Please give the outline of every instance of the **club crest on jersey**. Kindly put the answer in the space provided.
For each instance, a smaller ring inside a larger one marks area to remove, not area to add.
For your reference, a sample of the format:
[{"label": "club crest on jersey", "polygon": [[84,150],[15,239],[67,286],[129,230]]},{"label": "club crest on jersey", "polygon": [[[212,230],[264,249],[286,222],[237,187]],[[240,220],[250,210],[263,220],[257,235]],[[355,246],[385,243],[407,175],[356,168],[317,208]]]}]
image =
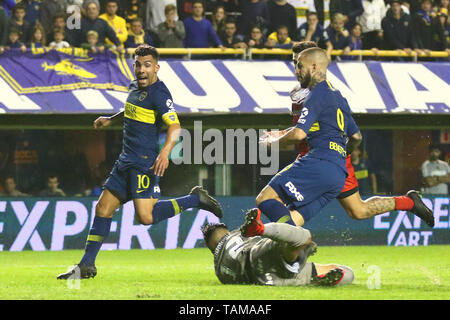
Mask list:
[{"label": "club crest on jersey", "polygon": [[147,97],[148,93],[149,92],[145,91],[141,93],[138,99],[140,100],[138,101],[142,101]]}]

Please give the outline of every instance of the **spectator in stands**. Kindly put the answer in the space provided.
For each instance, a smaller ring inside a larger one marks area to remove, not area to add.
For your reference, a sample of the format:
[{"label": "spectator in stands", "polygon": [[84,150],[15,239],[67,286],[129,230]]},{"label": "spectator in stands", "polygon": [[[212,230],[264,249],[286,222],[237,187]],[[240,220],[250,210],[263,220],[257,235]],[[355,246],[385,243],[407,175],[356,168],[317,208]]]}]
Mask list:
[{"label": "spectator in stands", "polygon": [[355,171],[355,175],[358,181],[358,185],[359,191],[361,195],[374,194],[378,193],[377,187],[377,183],[376,174],[370,170],[370,167],[366,157],[362,157],[361,151],[357,147],[351,154],[351,161]]},{"label": "spectator in stands", "polygon": [[266,42],[266,47],[271,48],[290,49],[292,46],[292,41],[289,35],[288,31],[288,27],[283,25],[279,25],[276,31],[276,32],[271,33],[268,37],[267,41]]},{"label": "spectator in stands", "polygon": [[64,30],[64,40],[68,42],[72,46],[74,42],[74,34],[78,31],[76,30],[69,30],[67,26],[66,25],[66,20],[67,18],[65,14],[61,13],[61,14],[56,15],[53,21],[52,29],[48,30],[44,30],[46,31],[46,36],[48,44],[49,43],[53,41],[54,41],[53,34],[53,30],[56,29],[60,29]]},{"label": "spectator in stands", "polygon": [[297,39],[300,41],[313,41],[320,47],[327,50],[327,55],[329,55],[329,59],[331,59],[331,55],[332,45],[328,37],[328,35],[324,28],[319,22],[318,16],[316,12],[308,12],[307,17],[307,21],[300,26],[297,32]]},{"label": "spectator in stands", "polygon": [[241,8],[242,14],[238,20],[238,27],[239,33],[245,35],[249,35],[253,27],[258,25],[263,34],[267,34],[268,29],[270,25],[270,15],[269,10],[267,4],[264,0],[241,0]]},{"label": "spectator in stands", "polygon": [[134,19],[131,23],[131,27],[129,32],[127,41],[125,43],[125,47],[128,48],[135,48],[139,46],[141,44],[145,43],[153,46],[154,45],[154,41],[148,33],[144,31],[143,27],[143,23],[142,20],[138,19]]},{"label": "spectator in stands", "polygon": [[45,31],[42,26],[38,21],[33,28],[31,37],[30,46],[29,46],[31,49],[40,48],[46,47],[46,38]]},{"label": "spectator in stands", "polygon": [[64,41],[64,30],[62,29],[54,29],[53,34],[53,36],[54,40],[48,44],[51,49],[55,49],[68,48],[70,47],[70,44],[66,41]]},{"label": "spectator in stands", "polygon": [[439,15],[441,7],[448,10],[450,6],[450,0],[435,0],[432,6],[432,11],[437,15]]},{"label": "spectator in stands", "polygon": [[54,174],[48,176],[47,183],[47,187],[39,193],[39,196],[44,197],[64,197],[66,196],[65,192],[61,189],[60,190],[59,185],[58,176]]},{"label": "spectator in stands", "polygon": [[145,11],[146,11],[145,18],[146,24],[146,29],[151,31],[157,32],[158,26],[166,20],[165,9],[169,4],[175,7],[174,21],[178,21],[178,17],[176,11],[176,0],[147,0]]},{"label": "spectator in stands", "polygon": [[[350,49],[349,53],[354,50],[362,50],[362,44],[363,42],[361,38],[362,31],[362,27],[359,23],[355,23],[352,28],[350,32],[350,46],[349,44]],[[347,55],[349,56],[340,56],[341,59],[346,61],[357,60],[358,58],[357,56],[353,56]],[[374,49],[372,50],[376,50],[378,49]]]},{"label": "spectator in stands", "polygon": [[179,19],[183,21],[187,18],[191,16],[193,13],[193,4],[194,0],[177,0],[177,6]]},{"label": "spectator in stands", "polygon": [[412,52],[412,50],[417,48],[417,46],[413,32],[410,15],[404,12],[402,8],[402,2],[399,0],[392,0],[390,3],[390,8],[382,21],[382,25],[384,37],[384,43],[387,50],[404,50],[409,56]]},{"label": "spectator in stands", "polygon": [[7,176],[4,181],[4,190],[5,192],[3,196],[10,197],[20,197],[29,196],[31,195],[22,192],[17,189],[17,185],[14,177],[12,176]]},{"label": "spectator in stands", "polygon": [[225,48],[222,43],[214,29],[211,23],[208,19],[204,18],[203,11],[203,3],[198,0],[193,1],[193,12],[192,16],[184,20],[184,24],[186,33],[185,42],[185,47],[190,48],[205,48],[209,47],[210,42],[214,44],[223,49]]},{"label": "spectator in stands", "polygon": [[269,33],[276,31],[279,26],[282,25],[287,26],[288,30],[289,37],[293,39],[295,38],[295,34],[297,30],[297,17],[296,12],[294,7],[285,0],[270,0],[268,3],[269,12],[270,16],[270,22]]},{"label": "spectator in stands", "polygon": [[221,34],[221,40],[224,46],[230,48],[246,48],[247,46],[243,39],[240,35],[237,35],[237,29],[236,24],[234,20],[228,20],[225,24],[225,29],[224,33]]},{"label": "spectator in stands", "polygon": [[367,50],[375,48],[381,48],[383,39],[383,32],[381,24],[382,20],[386,14],[386,8],[384,0],[363,0],[362,3],[364,11],[361,15],[356,18],[356,22],[360,24],[362,29],[363,47],[364,50]]},{"label": "spectator in stands", "polygon": [[214,8],[213,13],[212,11],[211,22],[212,24],[214,29],[218,35],[222,35],[225,31],[225,26],[227,19],[225,8],[223,5],[218,5],[218,6]]},{"label": "spectator in stands", "polygon": [[65,8],[64,1],[60,0],[43,0],[41,5],[40,8],[40,16],[39,20],[43,26],[45,30],[49,31],[53,30],[52,23],[57,15],[60,15],[65,13]]},{"label": "spectator in stands", "polygon": [[122,5],[125,9],[124,11],[124,15],[123,15],[127,23],[127,27],[131,22],[132,20],[140,18],[145,16],[145,13],[143,12],[145,8],[144,4],[141,1],[137,0],[122,0]]},{"label": "spectator in stands", "polygon": [[9,29],[13,28],[19,31],[19,40],[23,43],[27,43],[29,39],[31,30],[31,27],[28,21],[25,20],[25,6],[20,3],[15,6],[14,7],[12,11],[12,16],[9,22]]},{"label": "spectator in stands", "polygon": [[431,0],[421,0],[421,9],[419,9],[413,17],[412,20],[413,31],[417,42],[417,47],[424,50],[425,54],[429,55],[430,51],[433,47],[433,26],[432,28],[433,20],[432,14],[431,7],[432,9],[432,4]]},{"label": "spectator in stands", "polygon": [[326,31],[330,40],[332,44],[333,49],[338,50],[344,50],[343,54],[348,54],[350,51],[350,36],[349,32],[345,27],[345,16],[340,13],[336,13],[332,18],[330,26],[326,28]]},{"label": "spectator in stands", "polygon": [[16,4],[16,0],[1,0],[0,3],[0,4],[3,8],[5,11],[5,12],[8,17],[10,16],[10,12]]},{"label": "spectator in stands", "polygon": [[101,43],[106,43],[106,37],[118,48],[116,49],[122,50],[123,46],[121,44],[114,31],[108,24],[105,20],[99,18],[99,7],[95,2],[91,2],[87,4],[86,11],[86,16],[83,16],[81,20],[81,29],[75,30],[73,42],[75,47],[79,47],[83,43],[87,37],[87,33],[91,30],[97,31],[100,44]]},{"label": "spectator in stands", "polygon": [[287,0],[287,2],[293,6],[296,10],[297,20],[297,25],[298,27],[305,23],[306,23],[307,17],[308,12],[317,12],[315,5],[315,1],[313,0]]},{"label": "spectator in stands", "polygon": [[254,26],[251,30],[245,41],[245,42],[249,48],[260,48],[258,49],[265,48],[265,46],[266,40],[260,27],[258,26]]},{"label": "spectator in stands", "polygon": [[444,8],[441,8],[434,19],[433,24],[435,30],[434,35],[433,50],[440,51],[444,51],[449,50],[449,29],[450,31],[448,20],[448,10]]},{"label": "spectator in stands", "polygon": [[330,2],[333,0],[314,0],[316,11],[317,14],[319,19],[319,23],[325,28],[329,27],[330,21]]},{"label": "spectator in stands", "polygon": [[432,194],[437,194],[448,195],[448,183],[450,183],[450,168],[448,163],[439,159],[441,155],[441,151],[437,148],[433,147],[431,150],[429,160],[426,160],[422,165],[422,175],[424,180],[424,184],[423,193]]},{"label": "spectator in stands", "polygon": [[[106,0],[106,12],[98,17],[105,20],[108,24],[114,31],[122,46],[125,41],[126,41],[128,37],[128,33],[125,19],[121,17],[116,14],[118,10],[118,4],[117,0]],[[105,39],[107,44],[114,45],[109,39]]]},{"label": "spectator in stands", "polygon": [[20,38],[19,31],[16,29],[12,28],[10,29],[9,30],[9,39],[6,46],[7,49],[17,49],[17,48],[21,49],[22,52],[26,52],[26,48],[25,44],[20,41],[19,36]]},{"label": "spectator in stands", "polygon": [[330,14],[332,18],[337,12],[343,14],[344,24],[347,29],[351,29],[351,28],[356,21],[356,17],[360,16],[364,11],[361,0],[331,0],[330,3]]},{"label": "spectator in stands", "polygon": [[3,7],[0,7],[0,54],[2,54],[6,45],[8,37],[8,18],[5,11]]},{"label": "spectator in stands", "polygon": [[22,3],[25,7],[25,20],[27,20],[30,25],[30,26],[34,27],[35,23],[39,20],[40,12],[40,7],[41,3],[40,1],[32,0],[22,0]]},{"label": "spectator in stands", "polygon": [[350,49],[353,50],[361,50],[363,49],[363,45],[361,37],[362,33],[362,27],[359,23],[355,23],[351,30],[351,34]]},{"label": "spectator in stands", "polygon": [[93,53],[102,53],[108,45],[103,44],[98,42],[98,34],[96,31],[92,30],[87,33],[87,42],[86,42],[81,45],[81,48],[86,49],[92,52]]},{"label": "spectator in stands", "polygon": [[173,4],[168,4],[164,9],[166,20],[158,25],[157,34],[159,38],[160,42],[160,46],[164,48],[183,48],[183,41],[185,37],[185,30],[183,21],[176,20],[176,8]]}]

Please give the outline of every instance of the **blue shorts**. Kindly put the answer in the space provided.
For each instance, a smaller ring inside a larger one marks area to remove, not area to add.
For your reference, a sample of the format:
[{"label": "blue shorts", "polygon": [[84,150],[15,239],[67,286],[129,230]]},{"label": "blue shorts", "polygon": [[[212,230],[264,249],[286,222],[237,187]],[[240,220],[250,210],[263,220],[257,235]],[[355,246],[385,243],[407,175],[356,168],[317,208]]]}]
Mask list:
[{"label": "blue shorts", "polygon": [[302,216],[305,222],[309,220],[315,215],[332,200],[340,194],[345,183],[347,173],[334,163],[329,161],[311,157],[303,157],[283,169],[272,178],[268,185],[273,188],[278,195],[290,210],[297,210]]},{"label": "blue shorts", "polygon": [[143,170],[128,164],[124,164],[117,160],[104,185],[104,189],[107,189],[123,203],[124,203],[132,199],[153,198],[160,198],[159,177],[155,177],[153,170]]}]

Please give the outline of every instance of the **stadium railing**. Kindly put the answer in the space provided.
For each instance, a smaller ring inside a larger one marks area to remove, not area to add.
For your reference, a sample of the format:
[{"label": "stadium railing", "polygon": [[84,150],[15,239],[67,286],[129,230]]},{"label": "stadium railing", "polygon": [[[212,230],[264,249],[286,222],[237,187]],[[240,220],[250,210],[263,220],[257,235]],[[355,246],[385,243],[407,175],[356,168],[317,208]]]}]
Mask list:
[{"label": "stadium railing", "polygon": [[[228,48],[224,50],[217,48],[158,48],[159,53],[163,56],[168,55],[175,55],[184,56],[190,59],[196,55],[238,55],[245,59],[251,60],[254,55],[292,55],[292,49],[257,49],[253,48],[247,49],[232,49]],[[358,60],[363,60],[363,57],[391,57],[410,58],[416,62],[420,58],[449,58],[449,53],[445,51],[430,51],[429,56],[425,53],[419,54],[415,51],[412,51],[410,55],[407,52],[398,50],[379,50],[375,51],[371,50],[354,50],[346,55],[343,54],[343,50],[333,50],[331,53],[332,56],[354,56],[358,57]],[[131,48],[127,49],[127,53],[133,54],[135,49]]]}]

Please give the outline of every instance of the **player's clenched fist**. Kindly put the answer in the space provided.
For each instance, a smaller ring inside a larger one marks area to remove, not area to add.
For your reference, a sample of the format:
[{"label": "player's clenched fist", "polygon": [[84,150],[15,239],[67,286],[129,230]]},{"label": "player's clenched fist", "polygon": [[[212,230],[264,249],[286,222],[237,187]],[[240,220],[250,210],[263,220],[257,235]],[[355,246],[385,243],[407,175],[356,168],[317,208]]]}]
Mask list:
[{"label": "player's clenched fist", "polygon": [[96,129],[109,126],[110,124],[111,126],[111,121],[110,117],[101,116],[95,120],[93,125],[94,129]]}]

